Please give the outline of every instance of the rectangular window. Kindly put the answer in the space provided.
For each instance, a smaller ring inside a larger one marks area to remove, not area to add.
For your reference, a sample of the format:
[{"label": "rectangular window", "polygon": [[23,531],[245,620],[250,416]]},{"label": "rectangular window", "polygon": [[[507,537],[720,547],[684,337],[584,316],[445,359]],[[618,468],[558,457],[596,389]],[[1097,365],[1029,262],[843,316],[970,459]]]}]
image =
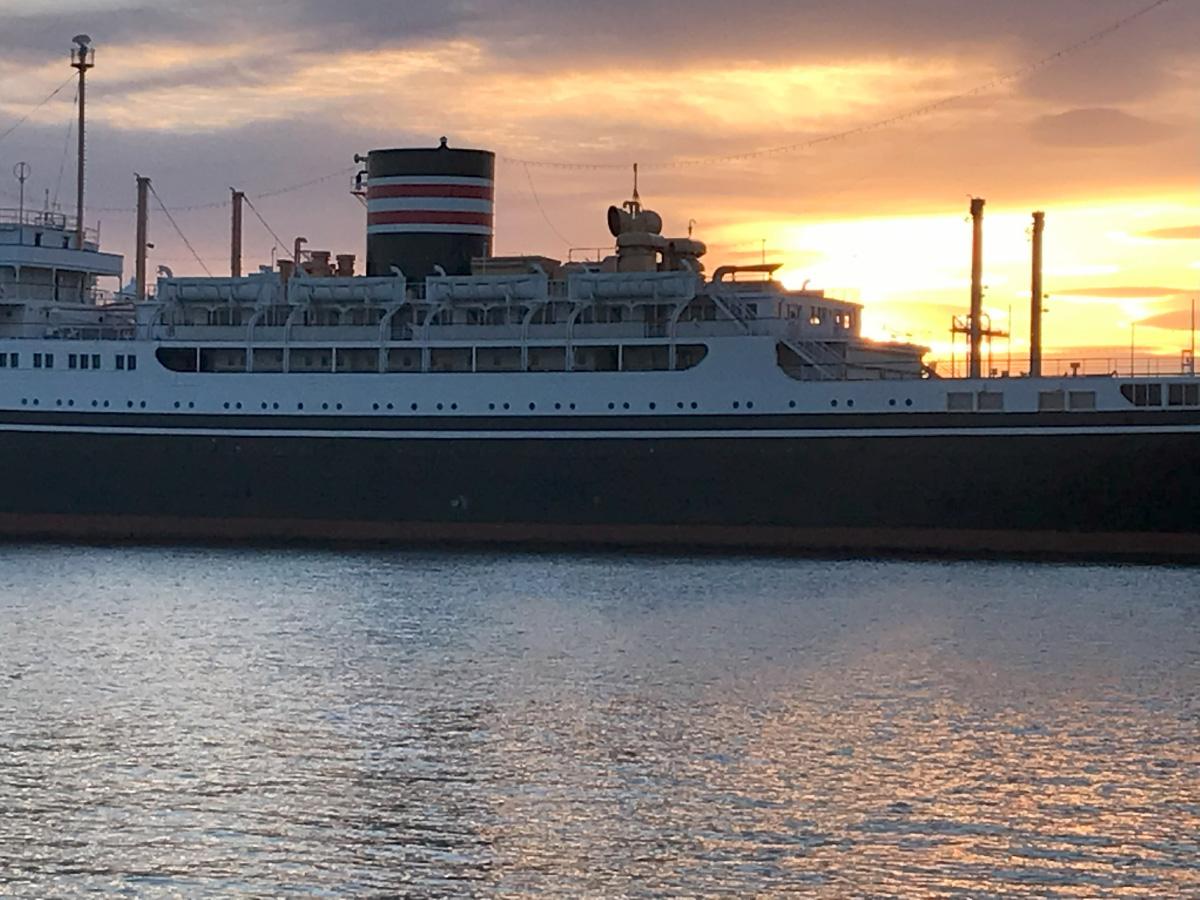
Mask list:
[{"label": "rectangular window", "polygon": [[1149,397],[1148,386],[1145,384],[1138,384],[1134,386],[1135,406],[1144,407],[1149,405]]},{"label": "rectangular window", "polygon": [[99,354],[92,354],[92,368],[98,371],[101,367],[101,358]]},{"label": "rectangular window", "polygon": [[125,358],[123,354],[119,354],[115,356],[116,368],[118,370],[124,370],[125,366]]},{"label": "rectangular window", "polygon": [[1039,392],[1039,399],[1038,408],[1040,412],[1058,411],[1064,411],[1066,408],[1066,397],[1064,391],[1052,391],[1048,392]]},{"label": "rectangular window", "polygon": [[7,354],[0,353],[0,368],[7,368],[8,356]]},{"label": "rectangular window", "polygon": [[78,364],[78,358],[77,354],[68,354],[68,369],[76,369]]},{"label": "rectangular window", "polygon": [[1163,401],[1162,394],[1162,384],[1154,384],[1149,386],[1149,406],[1161,406]]},{"label": "rectangular window", "polygon": [[974,398],[973,394],[966,392],[949,392],[947,395],[947,410],[953,412],[969,412],[973,411],[974,405]]},{"label": "rectangular window", "polygon": [[1200,384],[1190,384],[1185,386],[1185,405],[1190,406],[1200,406]]},{"label": "rectangular window", "polygon": [[84,354],[81,358],[81,368],[85,370],[89,368],[89,359],[88,355]]},{"label": "rectangular window", "polygon": [[19,368],[19,353],[10,353],[9,356],[9,366],[12,368]]},{"label": "rectangular window", "polygon": [[45,368],[54,368],[54,355],[51,353],[47,353],[45,356]]},{"label": "rectangular window", "polygon": [[1180,384],[1170,384],[1168,387],[1168,405],[1174,407],[1184,406],[1184,385]]},{"label": "rectangular window", "polygon": [[978,394],[978,409],[981,411],[1004,411],[1004,394],[1000,392],[985,391]]},{"label": "rectangular window", "polygon": [[42,368],[42,353],[35,353],[33,358],[34,362],[33,361],[34,368]]},{"label": "rectangular window", "polygon": [[137,359],[136,355],[129,355],[127,361],[127,369],[130,371],[136,370],[137,366]]},{"label": "rectangular window", "polygon": [[1069,393],[1069,404],[1071,410],[1082,411],[1094,411],[1097,407],[1097,402],[1096,393],[1092,391],[1073,391]]}]

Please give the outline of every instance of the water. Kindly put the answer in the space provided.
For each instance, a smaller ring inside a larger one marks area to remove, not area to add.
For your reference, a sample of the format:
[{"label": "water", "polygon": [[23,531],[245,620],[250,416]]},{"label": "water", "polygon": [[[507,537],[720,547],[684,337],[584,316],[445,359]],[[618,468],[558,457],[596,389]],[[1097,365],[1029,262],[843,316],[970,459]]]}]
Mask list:
[{"label": "water", "polygon": [[136,896],[615,896],[690,895],[1175,897],[1200,894],[1200,572],[1194,569],[396,553],[0,547],[0,895],[39,898],[95,892]]}]

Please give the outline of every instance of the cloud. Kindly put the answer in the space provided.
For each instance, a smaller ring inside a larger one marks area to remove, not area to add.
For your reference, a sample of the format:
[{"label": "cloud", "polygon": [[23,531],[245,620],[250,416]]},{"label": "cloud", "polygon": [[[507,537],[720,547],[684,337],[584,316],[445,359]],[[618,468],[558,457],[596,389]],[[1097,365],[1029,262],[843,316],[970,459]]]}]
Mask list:
[{"label": "cloud", "polygon": [[1157,229],[1139,233],[1137,237],[1165,241],[1181,241],[1200,240],[1200,225]]},{"label": "cloud", "polygon": [[1147,145],[1167,140],[1177,135],[1177,128],[1107,107],[1073,109],[1061,114],[1042,116],[1030,125],[1030,132],[1035,141],[1049,146],[1091,148],[1096,149]]},{"label": "cloud", "polygon": [[1162,287],[1114,286],[1095,286],[1078,288],[1057,290],[1053,292],[1055,296],[1073,296],[1110,299],[1154,299],[1170,297],[1186,294],[1188,290],[1184,288]]}]

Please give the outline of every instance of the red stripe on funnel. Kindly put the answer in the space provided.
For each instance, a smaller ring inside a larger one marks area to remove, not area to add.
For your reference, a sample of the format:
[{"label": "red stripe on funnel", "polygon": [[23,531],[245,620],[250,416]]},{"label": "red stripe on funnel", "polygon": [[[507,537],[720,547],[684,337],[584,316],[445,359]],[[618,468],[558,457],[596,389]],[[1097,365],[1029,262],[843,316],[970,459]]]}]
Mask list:
[{"label": "red stripe on funnel", "polygon": [[400,184],[368,187],[367,199],[406,198],[418,198],[422,197],[439,198],[467,198],[494,201],[494,191],[493,187],[462,185],[438,185],[434,184],[408,185]]},{"label": "red stripe on funnel", "polygon": [[492,227],[492,215],[485,213],[469,212],[419,211],[389,211],[368,213],[368,225],[409,224],[468,225]]}]

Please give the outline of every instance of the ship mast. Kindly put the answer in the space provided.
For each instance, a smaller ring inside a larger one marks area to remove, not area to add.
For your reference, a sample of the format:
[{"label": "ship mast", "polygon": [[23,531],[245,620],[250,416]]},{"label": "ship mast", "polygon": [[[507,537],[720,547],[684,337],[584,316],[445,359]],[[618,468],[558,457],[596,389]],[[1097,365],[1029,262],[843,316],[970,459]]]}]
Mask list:
[{"label": "ship mast", "polygon": [[86,140],[85,136],[86,114],[86,72],[94,66],[94,50],[91,46],[91,38],[84,33],[73,38],[75,45],[71,52],[71,65],[79,72],[78,95],[78,133],[76,244],[78,250],[84,249],[85,157]]}]

